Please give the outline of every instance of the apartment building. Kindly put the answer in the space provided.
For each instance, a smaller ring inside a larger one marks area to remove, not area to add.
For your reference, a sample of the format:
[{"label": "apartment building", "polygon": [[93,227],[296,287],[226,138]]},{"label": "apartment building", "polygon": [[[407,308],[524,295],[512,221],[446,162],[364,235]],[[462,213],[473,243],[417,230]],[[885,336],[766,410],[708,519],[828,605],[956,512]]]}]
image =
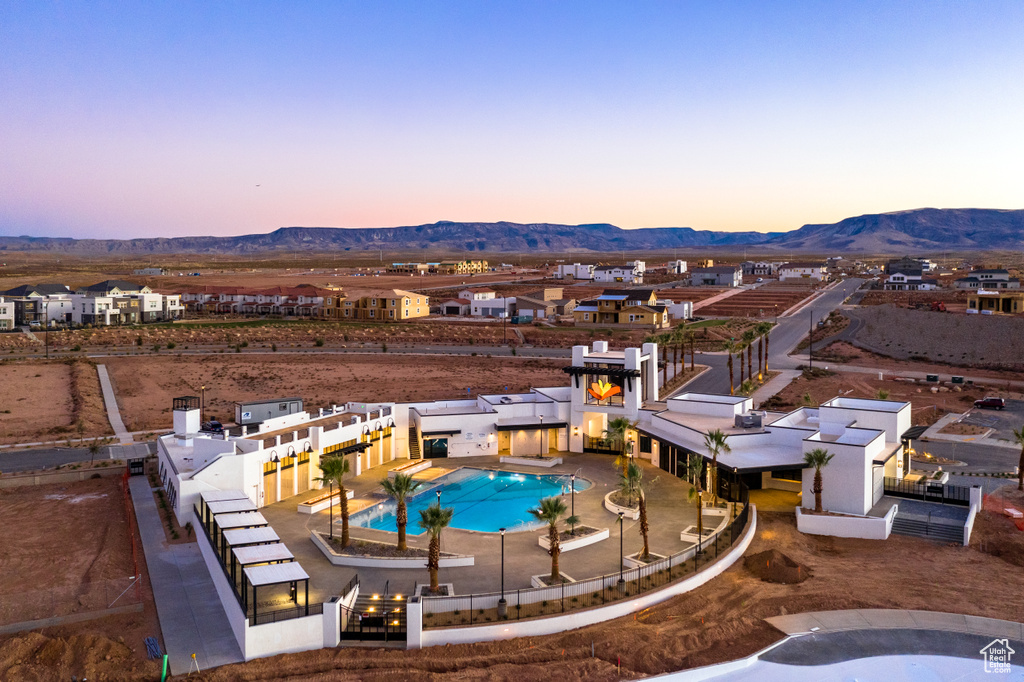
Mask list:
[{"label": "apartment building", "polygon": [[707,267],[699,267],[692,270],[690,279],[693,286],[713,286],[736,287],[742,285],[742,270],[737,266],[711,266]]},{"label": "apartment building", "polygon": [[337,296],[331,296],[332,305],[327,308],[332,315],[328,318],[345,321],[394,322],[429,316],[429,296],[398,289],[385,289],[356,292],[350,292],[348,297],[343,299]]},{"label": "apartment building", "polygon": [[624,290],[606,290],[597,298],[580,302],[572,312],[578,326],[612,326],[639,327],[657,329],[669,327],[669,313],[666,305],[657,301],[655,291],[650,289],[626,289]]},{"label": "apartment building", "polygon": [[15,329],[14,312],[14,303],[11,301],[7,301],[0,295],[0,331],[10,331]]}]

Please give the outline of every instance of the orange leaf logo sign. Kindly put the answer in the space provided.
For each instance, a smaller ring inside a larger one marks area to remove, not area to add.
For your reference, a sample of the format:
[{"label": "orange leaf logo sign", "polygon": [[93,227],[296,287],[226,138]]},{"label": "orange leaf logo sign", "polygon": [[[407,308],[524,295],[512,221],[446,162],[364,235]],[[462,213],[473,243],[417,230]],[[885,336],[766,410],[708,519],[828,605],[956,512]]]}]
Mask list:
[{"label": "orange leaf logo sign", "polygon": [[588,390],[589,394],[598,400],[603,400],[608,398],[621,392],[621,387],[602,381],[591,383],[591,386]]}]

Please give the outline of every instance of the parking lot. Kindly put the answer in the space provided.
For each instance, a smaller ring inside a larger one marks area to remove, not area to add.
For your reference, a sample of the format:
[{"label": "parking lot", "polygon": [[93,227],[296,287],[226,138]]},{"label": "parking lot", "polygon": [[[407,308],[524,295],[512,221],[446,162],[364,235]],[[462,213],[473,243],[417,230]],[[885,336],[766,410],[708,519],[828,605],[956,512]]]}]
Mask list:
[{"label": "parking lot", "polygon": [[1006,399],[1004,410],[981,408],[971,408],[963,422],[971,424],[996,430],[988,437],[1013,441],[1013,430],[1024,427],[1024,400]]}]

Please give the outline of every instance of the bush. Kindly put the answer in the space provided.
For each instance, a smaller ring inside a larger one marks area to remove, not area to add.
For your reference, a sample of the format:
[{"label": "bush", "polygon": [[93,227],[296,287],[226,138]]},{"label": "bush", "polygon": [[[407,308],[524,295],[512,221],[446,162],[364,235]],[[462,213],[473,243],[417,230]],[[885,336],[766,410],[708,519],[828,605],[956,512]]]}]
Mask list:
[{"label": "bush", "polygon": [[166,344],[167,349],[173,349],[176,347],[176,343],[172,341],[171,341]]},{"label": "bush", "polygon": [[141,336],[137,336],[135,343],[138,347],[143,345],[143,340]]},{"label": "bush", "polygon": [[277,350],[277,346],[275,342],[274,344],[271,345],[271,350],[274,352],[278,351]]},{"label": "bush", "polygon": [[73,351],[81,351],[81,347],[82,348],[80,344],[77,344],[70,349]]},{"label": "bush", "polygon": [[323,347],[325,343],[325,342],[324,338],[319,337],[315,339],[314,344],[317,347]]},{"label": "bush", "polygon": [[159,344],[153,344],[155,345],[151,348],[154,352],[158,352],[161,348],[161,345]]},{"label": "bush", "polygon": [[382,343],[382,351],[383,353],[387,353],[388,352],[388,348],[386,343]]}]

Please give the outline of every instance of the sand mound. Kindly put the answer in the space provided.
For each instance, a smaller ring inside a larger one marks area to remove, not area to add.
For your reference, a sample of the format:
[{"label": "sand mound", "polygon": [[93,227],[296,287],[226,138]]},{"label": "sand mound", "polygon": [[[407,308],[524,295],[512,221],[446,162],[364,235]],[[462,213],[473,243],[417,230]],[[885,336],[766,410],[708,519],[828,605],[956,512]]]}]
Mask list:
[{"label": "sand mound", "polygon": [[813,574],[808,568],[794,561],[777,550],[771,549],[745,558],[745,568],[762,580],[768,582],[786,584],[801,583]]}]

